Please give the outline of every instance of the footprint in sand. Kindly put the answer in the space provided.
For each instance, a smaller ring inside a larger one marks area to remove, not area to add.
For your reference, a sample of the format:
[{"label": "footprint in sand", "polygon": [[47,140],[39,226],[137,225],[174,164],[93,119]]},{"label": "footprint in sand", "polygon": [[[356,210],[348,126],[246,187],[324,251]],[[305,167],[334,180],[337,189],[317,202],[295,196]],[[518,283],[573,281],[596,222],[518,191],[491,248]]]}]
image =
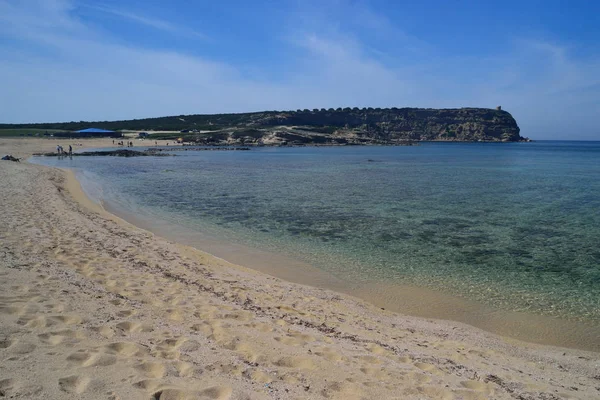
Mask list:
[{"label": "footprint in sand", "polygon": [[56,315],[58,316],[53,316],[49,318],[57,322],[62,323],[66,325],[73,325],[80,324],[84,321],[79,316],[69,315]]},{"label": "footprint in sand", "polygon": [[424,371],[431,371],[435,369],[435,366],[431,364],[427,363],[417,362],[413,364],[415,365],[414,366]]},{"label": "footprint in sand", "polygon": [[89,365],[92,358],[91,354],[87,352],[77,352],[72,354],[67,357],[67,361],[71,362],[84,367]]},{"label": "footprint in sand", "polygon": [[224,348],[234,351],[242,356],[243,359],[249,362],[256,362],[260,354],[253,347],[250,343],[242,341],[238,338],[234,338],[231,342],[223,345]]},{"label": "footprint in sand", "polygon": [[273,327],[269,324],[258,322],[253,322],[251,323],[243,325],[249,328],[255,329],[261,332],[266,333],[272,332],[274,330]]},{"label": "footprint in sand", "polygon": [[380,359],[374,356],[370,356],[366,355],[368,356],[360,356],[356,357],[360,362],[368,364],[372,364],[376,365],[384,363],[380,360]]},{"label": "footprint in sand", "polygon": [[178,322],[180,322],[185,320],[185,314],[183,313],[178,309],[168,309],[166,310],[168,319]]},{"label": "footprint in sand", "polygon": [[216,387],[211,387],[204,390],[199,393],[201,399],[207,398],[205,399],[222,400],[227,400],[231,398],[232,392],[232,388],[228,387],[214,386]]},{"label": "footprint in sand", "polygon": [[108,354],[91,353],[86,351],[80,351],[71,354],[67,357],[67,361],[73,363],[82,367],[95,366],[107,366],[114,365],[117,361],[116,356]]},{"label": "footprint in sand", "polygon": [[127,318],[138,313],[137,312],[136,310],[122,310],[117,313],[117,317],[118,316],[122,318]]},{"label": "footprint in sand", "polygon": [[153,400],[189,400],[197,398],[190,393],[177,389],[165,389],[154,393],[152,397]]},{"label": "footprint in sand", "polygon": [[89,378],[83,376],[77,375],[74,375],[59,379],[58,383],[61,390],[62,390],[68,393],[72,393],[79,394],[83,393],[86,389],[89,383]]},{"label": "footprint in sand", "polygon": [[152,378],[161,378],[166,374],[166,369],[164,365],[159,363],[151,362],[143,362],[134,368],[147,377]]},{"label": "footprint in sand", "polygon": [[247,378],[252,380],[253,381],[263,384],[270,383],[274,381],[274,378],[270,375],[264,372],[257,369],[249,369],[245,371],[243,375]]},{"label": "footprint in sand", "polygon": [[299,332],[290,332],[287,336],[282,338],[278,337],[274,338],[278,341],[284,344],[291,346],[302,346],[309,343],[313,342],[316,340],[313,336]]},{"label": "footprint in sand", "polygon": [[115,356],[107,354],[99,354],[93,359],[91,364],[89,365],[92,366],[108,366],[116,364],[117,360]]},{"label": "footprint in sand", "polygon": [[41,329],[54,326],[58,324],[58,322],[49,319],[43,316],[30,317],[32,318],[22,317],[18,323],[22,323],[28,328],[37,329]]},{"label": "footprint in sand", "polygon": [[130,321],[123,321],[125,322],[118,323],[115,327],[125,333],[149,332],[151,332],[153,329],[149,326],[136,322]]},{"label": "footprint in sand", "polygon": [[178,359],[180,354],[179,349],[183,344],[187,342],[188,338],[179,338],[177,339],[171,338],[164,340],[158,344],[152,354],[157,357],[172,360]]},{"label": "footprint in sand", "polygon": [[115,332],[110,327],[106,326],[99,326],[101,327],[96,327],[92,329],[102,336],[106,338],[112,338],[115,334]]},{"label": "footprint in sand", "polygon": [[[161,386],[161,382],[157,380],[148,379],[144,379],[144,380],[138,382],[133,385],[136,388],[144,390],[148,392],[156,392],[159,387]],[[152,398],[153,400],[157,397],[153,396]]]},{"label": "footprint in sand", "polygon": [[421,372],[411,372],[406,375],[409,380],[414,382],[417,383],[422,384],[431,382],[431,376],[428,375]]},{"label": "footprint in sand", "polygon": [[329,399],[338,400],[357,400],[365,398],[364,395],[364,390],[360,386],[360,385],[348,382],[335,382],[328,385],[322,392],[323,396]]},{"label": "footprint in sand", "polygon": [[222,375],[233,377],[241,377],[245,369],[240,364],[224,363],[217,363],[219,364],[211,365],[207,366],[206,369]]},{"label": "footprint in sand", "polygon": [[370,344],[366,346],[367,350],[374,354],[379,355],[391,354],[390,353],[390,352],[379,345],[374,343],[370,343]]},{"label": "footprint in sand", "polygon": [[[39,312],[39,306],[32,304],[25,304],[21,303],[20,305],[16,305],[0,306],[0,313],[19,316],[28,317],[32,317]],[[26,300],[30,300],[33,298],[28,296]]]},{"label": "footprint in sand", "polygon": [[292,368],[306,370],[313,370],[317,368],[317,366],[312,358],[301,356],[287,356],[289,357],[284,357],[276,361],[275,365],[282,367]]},{"label": "footprint in sand", "polygon": [[173,362],[173,367],[177,370],[179,378],[180,377],[187,377],[192,376],[194,372],[193,365],[189,363],[180,361],[175,361],[177,362]]},{"label": "footprint in sand", "polygon": [[254,314],[248,311],[237,311],[225,314],[224,314],[222,318],[225,319],[230,319],[237,320],[242,322],[246,322],[250,321],[254,318]]},{"label": "footprint in sand", "polygon": [[129,342],[118,342],[107,345],[106,348],[108,353],[114,354],[125,357],[140,356],[144,355],[146,353],[145,349],[141,346],[135,343]]},{"label": "footprint in sand", "polygon": [[300,383],[302,379],[302,375],[294,374],[291,373],[289,374],[280,375],[280,379],[284,382],[291,385],[296,385]]},{"label": "footprint in sand", "polygon": [[30,353],[34,351],[36,347],[35,345],[31,343],[25,342],[16,341],[16,342],[12,344],[8,350],[10,353],[17,354],[26,354]]},{"label": "footprint in sand", "polygon": [[44,306],[47,310],[47,312],[57,313],[66,311],[65,310],[65,306],[62,304],[47,304]]},{"label": "footprint in sand", "polygon": [[0,380],[0,393],[2,393],[2,396],[0,396],[1,397],[8,395],[18,386],[17,381],[13,380],[15,379],[4,379]]},{"label": "footprint in sand", "polygon": [[316,355],[324,358],[329,361],[334,362],[339,362],[345,359],[340,353],[330,348],[326,347],[320,347],[322,348],[317,348],[312,352]]},{"label": "footprint in sand", "polygon": [[53,345],[57,345],[64,341],[65,337],[66,336],[47,333],[43,334],[38,335],[38,337],[43,343]]},{"label": "footprint in sand", "polygon": [[54,332],[50,332],[38,335],[41,342],[52,345],[57,345],[68,339],[73,342],[73,341],[77,341],[80,339],[84,339],[85,335],[80,332],[73,331],[69,330],[64,330],[62,331]]},{"label": "footprint in sand", "polygon": [[369,367],[365,366],[365,367],[360,368],[360,371],[369,376],[375,378],[380,381],[387,381],[389,378],[389,376],[383,369],[379,368]]}]

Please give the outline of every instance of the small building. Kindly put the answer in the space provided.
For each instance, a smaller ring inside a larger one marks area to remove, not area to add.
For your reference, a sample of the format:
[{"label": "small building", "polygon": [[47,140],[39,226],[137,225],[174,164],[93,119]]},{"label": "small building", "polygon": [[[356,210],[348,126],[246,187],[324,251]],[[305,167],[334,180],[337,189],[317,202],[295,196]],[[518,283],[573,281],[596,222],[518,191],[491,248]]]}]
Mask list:
[{"label": "small building", "polygon": [[139,132],[138,134],[138,138],[144,138],[144,139],[149,137],[149,133],[145,132]]},{"label": "small building", "polygon": [[76,137],[120,137],[123,136],[119,133],[114,131],[101,129],[97,128],[86,128],[88,129],[79,130],[74,132]]}]

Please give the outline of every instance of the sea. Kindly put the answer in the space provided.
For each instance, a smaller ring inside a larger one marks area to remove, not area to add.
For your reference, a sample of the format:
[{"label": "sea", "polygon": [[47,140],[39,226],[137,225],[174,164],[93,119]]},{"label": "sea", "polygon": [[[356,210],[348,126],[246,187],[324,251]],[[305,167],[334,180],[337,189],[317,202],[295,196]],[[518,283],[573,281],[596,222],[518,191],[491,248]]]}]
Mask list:
[{"label": "sea", "polygon": [[[414,312],[438,318],[461,319],[460,304],[478,305],[490,315],[522,315],[570,324],[597,329],[600,325],[600,142],[538,141],[530,143],[421,143],[415,146],[254,147],[247,151],[195,151],[191,148],[163,148],[174,157],[114,157],[32,158],[32,162],[74,170],[85,192],[96,202],[146,228],[203,249],[228,259],[228,249],[236,249],[232,262],[244,264],[269,264],[269,272],[277,276],[279,267],[286,279],[306,266],[329,276],[337,288],[403,312],[403,293],[409,293],[413,303],[428,304],[427,293],[451,298],[438,313]],[[586,339],[600,349],[600,339],[591,336]],[[146,142],[138,141],[133,149],[143,149]],[[570,327],[562,335],[573,335]]]}]

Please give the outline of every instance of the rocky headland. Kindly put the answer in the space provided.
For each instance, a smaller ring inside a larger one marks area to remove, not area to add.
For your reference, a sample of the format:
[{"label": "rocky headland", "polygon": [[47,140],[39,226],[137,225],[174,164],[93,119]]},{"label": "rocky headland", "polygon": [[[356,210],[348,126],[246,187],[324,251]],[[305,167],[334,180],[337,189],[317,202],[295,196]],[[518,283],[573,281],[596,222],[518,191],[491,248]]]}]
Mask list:
[{"label": "rocky headland", "polygon": [[149,139],[181,139],[186,142],[204,145],[358,145],[379,144],[400,145],[423,141],[457,141],[516,142],[530,140],[520,136],[520,129],[511,114],[501,109],[470,108],[450,109],[394,108],[360,108],[355,107],[288,111],[269,111],[250,113],[203,115],[188,115],[109,122],[77,122],[46,124],[0,125],[0,129],[33,129],[64,130],[53,136],[76,137],[74,131],[91,126],[123,132],[145,131]]}]

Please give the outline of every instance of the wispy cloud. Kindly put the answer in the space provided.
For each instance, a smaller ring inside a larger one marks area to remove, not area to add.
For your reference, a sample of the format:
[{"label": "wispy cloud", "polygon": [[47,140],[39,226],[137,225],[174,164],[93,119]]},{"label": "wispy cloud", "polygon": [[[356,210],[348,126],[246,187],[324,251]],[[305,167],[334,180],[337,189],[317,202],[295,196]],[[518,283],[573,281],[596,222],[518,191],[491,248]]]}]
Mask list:
[{"label": "wispy cloud", "polygon": [[93,4],[89,4],[84,7],[103,13],[114,16],[158,30],[174,35],[190,37],[200,39],[207,40],[208,36],[191,28],[173,23],[159,18],[147,16],[139,12],[134,12],[104,5]]}]

